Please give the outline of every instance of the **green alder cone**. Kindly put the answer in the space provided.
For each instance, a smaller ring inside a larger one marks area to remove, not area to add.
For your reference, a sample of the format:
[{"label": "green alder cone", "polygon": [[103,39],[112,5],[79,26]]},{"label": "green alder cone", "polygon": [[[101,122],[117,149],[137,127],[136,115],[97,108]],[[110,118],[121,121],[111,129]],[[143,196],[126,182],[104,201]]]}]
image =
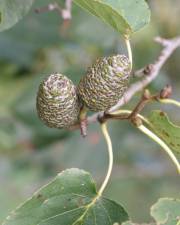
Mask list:
[{"label": "green alder cone", "polygon": [[97,59],[95,63],[90,67],[88,69],[87,73],[81,80],[78,86],[78,94],[83,104],[88,108],[93,111],[105,111],[109,109],[117,103],[124,93],[128,86],[129,81],[130,77],[131,67],[129,60],[125,55],[116,55],[114,56],[106,57]]},{"label": "green alder cone", "polygon": [[74,124],[78,121],[78,117],[80,109],[80,106],[78,97],[76,92],[76,88],[72,81],[65,76],[61,74],[53,74],[49,76],[40,84],[37,96],[37,104],[36,102],[37,110],[38,114],[40,118],[48,127],[55,128],[67,128]]}]

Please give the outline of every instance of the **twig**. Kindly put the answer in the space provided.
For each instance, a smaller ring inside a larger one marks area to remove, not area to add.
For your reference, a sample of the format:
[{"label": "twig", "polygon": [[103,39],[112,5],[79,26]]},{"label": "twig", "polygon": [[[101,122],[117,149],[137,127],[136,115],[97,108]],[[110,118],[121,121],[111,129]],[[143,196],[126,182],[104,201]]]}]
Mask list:
[{"label": "twig", "polygon": [[[155,60],[154,64],[150,64],[135,73],[138,74],[138,73],[144,76],[145,76],[143,79],[131,85],[124,95],[115,106],[112,107],[109,111],[109,112],[113,112],[130,101],[135,94],[140,91],[141,91],[155,79],[158,75],[160,70],[165,63],[174,51],[179,47],[180,47],[180,37],[175,38],[173,39],[169,39],[169,40],[158,37],[154,39],[156,40],[155,41],[159,43],[164,47],[160,55],[156,61]],[[103,115],[102,111],[101,113],[96,113],[89,117],[88,118],[88,124],[91,123],[96,122],[98,117]]]},{"label": "twig", "polygon": [[36,8],[35,11],[37,13],[45,13],[46,12],[58,10],[57,11],[62,17],[62,10],[59,4],[55,2],[56,3],[51,3],[46,6],[40,7],[41,8]]},{"label": "twig", "polygon": [[[98,118],[94,118],[96,119],[92,122],[96,122],[97,119],[101,124],[104,123],[109,119],[114,120],[128,120],[132,122],[135,126],[141,125],[141,121],[139,121],[139,118],[148,124],[149,123],[143,119],[145,118],[140,118],[140,114],[147,104],[156,101],[167,104],[173,104],[179,107],[180,107],[180,103],[179,102],[169,98],[171,96],[172,92],[172,88],[170,85],[166,85],[159,93],[152,95],[148,89],[145,89],[140,100],[139,101],[131,112],[127,110],[121,110],[117,110],[113,112],[106,112],[98,113]],[[88,109],[84,106],[81,110],[79,118],[79,123],[75,124],[75,125],[70,127],[69,130],[74,130],[80,128],[82,136],[84,137],[86,136],[87,126],[88,125],[86,115]]]},{"label": "twig", "polygon": [[65,5],[65,7],[62,11],[62,17],[64,20],[69,19],[69,21],[72,17],[72,12],[71,14],[72,8],[72,1],[74,0],[66,0]]},{"label": "twig", "polygon": [[148,102],[154,99],[154,96],[151,96],[150,92],[148,92],[150,91],[146,89],[143,93],[142,97],[141,98],[141,99],[132,112],[129,117],[130,120],[131,118],[131,122],[135,117],[136,119],[137,114],[139,114],[144,108]]},{"label": "twig", "polygon": [[[122,110],[116,110],[116,111],[111,113],[107,112],[105,112],[101,115],[99,115],[98,120],[101,123],[105,122],[110,119],[121,120],[128,120],[132,122],[135,126],[137,126],[141,124],[141,120],[145,120],[141,118],[139,116],[142,111],[148,103],[150,103],[154,101],[159,101],[165,99],[170,96],[168,95],[163,95],[165,96],[161,98],[160,96],[163,91],[164,91],[164,93],[169,89],[169,85],[164,88],[158,93],[154,95],[151,95],[150,91],[147,89],[145,89],[140,100],[139,101],[131,112],[131,113],[128,112],[122,113]],[[140,118],[140,120],[138,119]],[[121,113],[118,113],[119,112]]]},{"label": "twig", "polygon": [[50,11],[55,11],[55,10],[59,13],[63,20],[70,20],[72,17],[72,12],[71,14],[72,6],[72,0],[66,0],[65,3],[65,7],[63,8],[61,8],[59,4],[55,2],[56,3],[51,3],[47,6],[46,6],[39,8],[35,9],[35,12],[38,13],[42,13]]},{"label": "twig", "polygon": [[[131,85],[124,95],[116,105],[110,109],[110,112],[114,111],[125,104],[130,101],[133,96],[138,92],[142,90],[155,79],[158,75],[160,70],[167,60],[175,50],[176,49],[179,47],[180,47],[180,37],[174,39],[168,40],[158,37],[154,39],[156,40],[155,41],[163,45],[164,47],[164,48],[161,53],[157,60],[154,64],[151,64],[151,69],[150,69],[148,74],[144,74],[146,75],[145,78],[140,81],[139,81],[136,83]],[[147,68],[147,65],[144,69],[145,72]]]},{"label": "twig", "polygon": [[159,95],[160,94],[155,95],[151,95],[149,91],[149,90],[146,89],[143,93],[143,94],[140,100],[135,107],[130,113],[128,112],[122,113],[121,109],[119,114],[119,110],[118,110],[113,113],[104,112],[104,114],[100,115],[99,114],[98,120],[100,123],[104,123],[108,120],[110,119],[119,120],[129,120],[136,125],[136,122],[139,117],[138,115],[139,115],[146,105],[148,103],[156,99]]}]

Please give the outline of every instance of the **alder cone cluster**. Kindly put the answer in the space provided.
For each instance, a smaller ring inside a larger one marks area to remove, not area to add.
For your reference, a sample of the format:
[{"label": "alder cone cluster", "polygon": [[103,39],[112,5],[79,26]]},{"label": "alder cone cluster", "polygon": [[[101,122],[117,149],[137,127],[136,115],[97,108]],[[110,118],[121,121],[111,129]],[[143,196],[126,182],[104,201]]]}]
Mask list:
[{"label": "alder cone cluster", "polygon": [[80,107],[78,97],[76,93],[76,88],[71,80],[67,78],[67,77],[61,74],[53,74],[49,76],[40,84],[37,96],[37,111],[40,118],[48,127],[57,128],[67,128],[73,125],[77,122],[80,109]]},{"label": "alder cone cluster", "polygon": [[131,67],[129,60],[125,55],[117,55],[113,56],[107,57],[97,59],[95,63],[90,67],[88,69],[87,73],[81,80],[77,88],[78,94],[83,104],[88,108],[93,111],[105,111],[109,109],[116,104],[125,91],[127,89],[130,77]]}]

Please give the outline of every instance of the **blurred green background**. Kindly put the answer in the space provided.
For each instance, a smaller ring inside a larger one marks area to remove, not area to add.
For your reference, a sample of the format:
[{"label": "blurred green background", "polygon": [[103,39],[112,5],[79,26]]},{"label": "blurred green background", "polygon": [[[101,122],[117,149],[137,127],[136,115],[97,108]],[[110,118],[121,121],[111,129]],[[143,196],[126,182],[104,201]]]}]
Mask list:
[{"label": "blurred green background", "polygon": [[[74,5],[73,10],[73,19],[67,30],[62,25],[62,20],[57,13],[34,14],[34,9],[45,5],[51,1],[43,0],[37,0],[30,13],[19,23],[11,29],[0,34],[0,185],[0,223],[7,216],[9,212],[33,193],[38,188],[45,184],[61,171],[66,168],[77,167],[91,172],[99,187],[104,177],[108,163],[106,146],[97,123],[89,126],[87,139],[83,139],[78,131],[69,132],[64,130],[51,129],[44,126],[37,116],[35,105],[37,88],[41,80],[47,75],[54,72],[59,72],[67,75],[77,84],[81,76],[85,73],[86,69],[97,57],[119,53],[126,53],[125,45],[117,33],[94,17],[86,13]],[[112,178],[106,190],[105,195],[123,204],[135,222],[150,222],[149,208],[160,196],[172,197],[179,196],[180,181],[175,169],[168,157],[158,146],[126,122],[109,122],[109,128],[114,147],[115,161]],[[180,6],[179,0],[163,0],[148,0],[152,13],[152,20],[150,25],[133,36],[132,42],[134,58],[134,70],[156,59],[161,47],[152,41],[155,35],[170,38],[180,34],[180,20],[179,16]],[[180,65],[179,60],[180,52],[178,49],[161,71],[160,76],[149,86],[154,93],[164,87],[167,83],[173,86],[173,97],[178,100],[180,96]],[[147,114],[151,108],[157,109],[161,108],[168,112],[171,119],[180,125],[180,114],[177,108],[168,106],[162,107],[157,104],[146,109],[144,113]],[[137,101],[139,96],[137,94],[127,107],[132,107]]]}]

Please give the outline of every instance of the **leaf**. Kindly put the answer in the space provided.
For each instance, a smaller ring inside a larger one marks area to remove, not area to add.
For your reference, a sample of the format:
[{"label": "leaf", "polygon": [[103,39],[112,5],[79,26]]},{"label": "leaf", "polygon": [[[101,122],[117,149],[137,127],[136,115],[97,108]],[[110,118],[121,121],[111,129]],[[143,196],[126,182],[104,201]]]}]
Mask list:
[{"label": "leaf", "polygon": [[170,148],[178,153],[180,153],[180,127],[176,125],[173,124],[169,119],[166,113],[156,110],[157,111],[152,111],[148,119],[149,119],[150,123],[150,129],[151,129],[167,144]]},{"label": "leaf", "polygon": [[164,198],[162,198],[158,200],[158,202],[151,207],[151,214],[156,221],[158,225],[177,225],[180,220],[180,199]]},{"label": "leaf", "polygon": [[15,24],[21,19],[25,16],[30,9],[34,0],[1,0],[0,3],[0,31],[2,31],[11,27]]},{"label": "leaf", "polygon": [[126,1],[122,0],[90,0],[92,1],[86,0],[74,0],[75,3],[92,14],[96,16],[106,23],[113,27],[114,29],[124,35],[129,35],[139,30],[149,23],[150,19],[150,12],[149,8],[147,4],[144,0],[130,0]]},{"label": "leaf", "polygon": [[92,179],[89,173],[78,169],[69,169],[59,174],[54,180],[34,194],[31,199],[27,200],[24,204],[15,210],[5,221],[2,225],[81,225],[79,224],[88,225],[113,225],[114,222],[121,223],[124,221],[128,220],[128,216],[123,207],[112,201],[108,199],[101,197],[97,198],[97,193],[94,181]]}]

